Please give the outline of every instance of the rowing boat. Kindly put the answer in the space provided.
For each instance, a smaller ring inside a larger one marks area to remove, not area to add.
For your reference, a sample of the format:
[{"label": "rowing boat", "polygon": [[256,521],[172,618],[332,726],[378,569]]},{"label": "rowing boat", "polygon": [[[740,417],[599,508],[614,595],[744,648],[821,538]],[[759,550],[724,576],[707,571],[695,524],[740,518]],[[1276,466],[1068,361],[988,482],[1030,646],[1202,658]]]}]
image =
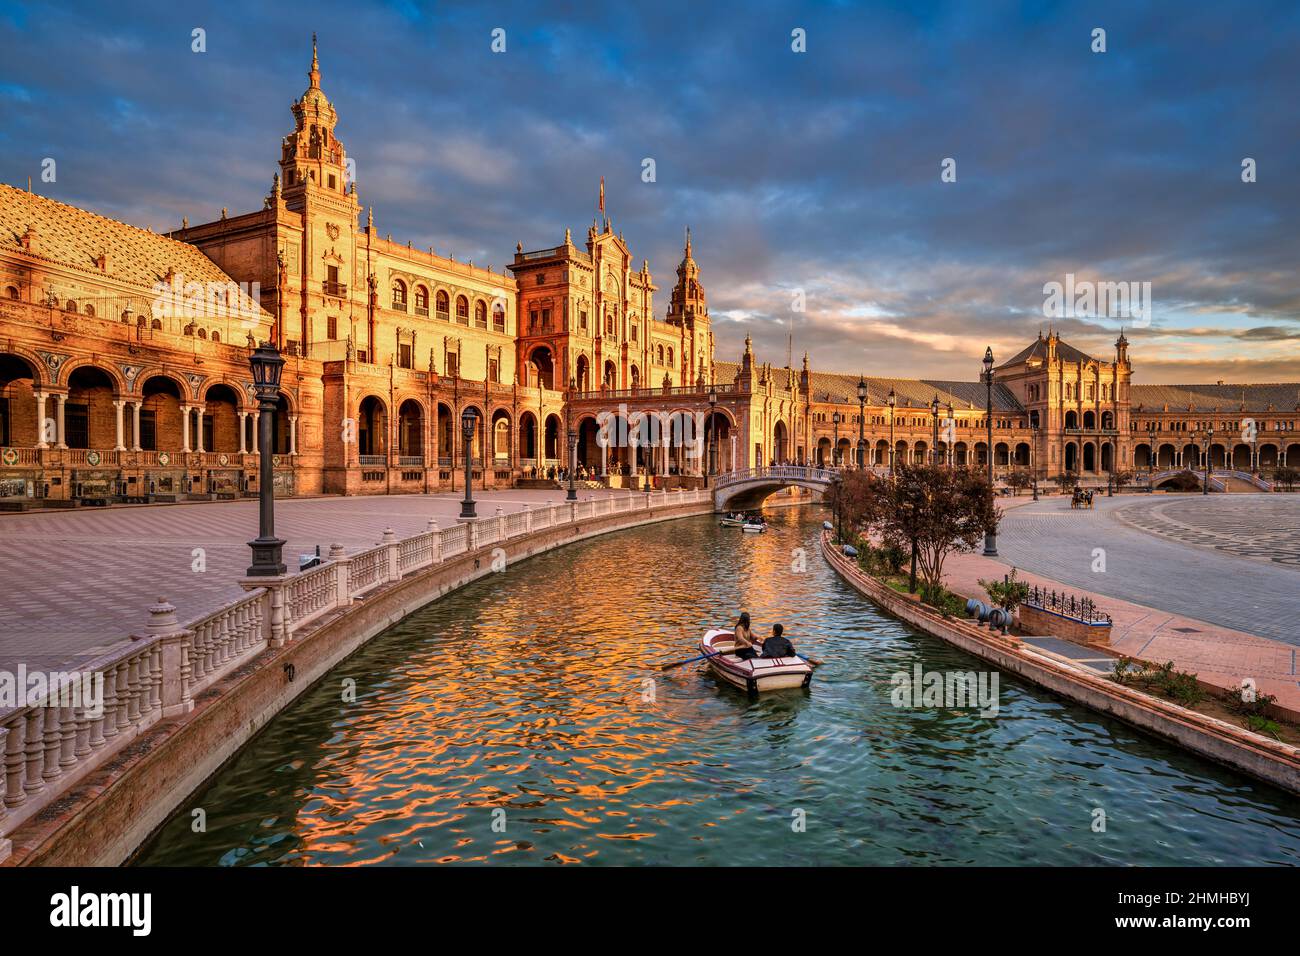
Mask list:
[{"label": "rowing boat", "polygon": [[741,660],[728,653],[734,644],[734,634],[731,630],[712,629],[705,632],[700,642],[701,652],[708,655],[708,664],[715,675],[729,684],[752,694],[772,690],[810,686],[814,666],[798,656],[777,658],[756,658]]},{"label": "rowing boat", "polygon": [[747,522],[742,524],[742,531],[748,533],[762,533],[767,530],[767,526],[765,522]]},{"label": "rowing boat", "polygon": [[742,527],[746,524],[746,519],[729,515],[720,519],[720,525],[724,527]]}]

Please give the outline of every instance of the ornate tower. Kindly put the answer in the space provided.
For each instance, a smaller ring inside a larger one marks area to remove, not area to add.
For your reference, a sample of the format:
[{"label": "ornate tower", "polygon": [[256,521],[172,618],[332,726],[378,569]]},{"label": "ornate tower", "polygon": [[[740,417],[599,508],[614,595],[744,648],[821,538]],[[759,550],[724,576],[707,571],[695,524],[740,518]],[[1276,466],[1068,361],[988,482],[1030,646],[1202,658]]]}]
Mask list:
[{"label": "ornate tower", "polygon": [[281,179],[284,201],[289,209],[302,209],[307,191],[320,191],[347,200],[347,167],[345,149],[333,134],[338,119],[335,110],[321,89],[319,63],[315,36],[313,33],[313,47],[308,89],[292,106],[297,128],[282,141]]},{"label": "ornate tower", "polygon": [[694,258],[689,226],[686,231],[684,257],[677,270],[678,280],[672,291],[670,306],[666,318],[667,323],[681,328],[683,367],[683,384],[709,381],[712,376],[711,364],[713,352],[712,333],[705,292],[699,280],[699,268]]}]

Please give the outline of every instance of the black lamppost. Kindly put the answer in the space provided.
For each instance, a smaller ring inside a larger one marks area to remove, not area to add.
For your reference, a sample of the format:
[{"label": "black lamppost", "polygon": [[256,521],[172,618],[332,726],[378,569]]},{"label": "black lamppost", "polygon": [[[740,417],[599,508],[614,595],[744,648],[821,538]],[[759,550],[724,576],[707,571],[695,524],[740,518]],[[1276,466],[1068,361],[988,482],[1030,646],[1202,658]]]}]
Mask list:
[{"label": "black lamppost", "polygon": [[932,445],[930,457],[931,465],[933,466],[938,464],[938,417],[940,405],[938,397],[936,392],[931,402],[932,420]]},{"label": "black lamppost", "polygon": [[572,429],[568,432],[568,436],[571,452],[570,457],[569,480],[569,485],[566,500],[571,501],[578,501],[576,487],[577,453],[578,433]]},{"label": "black lamppost", "polygon": [[253,562],[247,571],[248,576],[280,576],[285,574],[286,568],[282,560],[283,540],[276,537],[274,530],[274,472],[272,442],[272,433],[284,360],[277,349],[270,342],[264,342],[251,353],[249,360],[260,410],[258,444],[260,458],[259,483],[259,537],[248,543],[253,553]]},{"label": "black lamppost", "polygon": [[865,440],[864,433],[865,411],[865,403],[868,392],[868,388],[864,378],[860,376],[857,391],[860,409],[859,420],[859,431],[857,463],[859,469],[864,469],[866,464],[865,455]]},{"label": "black lamppost", "polygon": [[476,507],[472,495],[472,472],[473,450],[472,446],[478,415],[476,409],[471,406],[464,410],[461,417],[462,435],[465,451],[465,497],[463,501],[460,515],[460,519],[476,519]]},{"label": "black lamppost", "polygon": [[891,480],[894,478],[895,456],[894,427],[894,416],[897,399],[895,390],[891,387],[890,391],[887,397],[887,405],[889,409],[889,472]]},{"label": "black lamppost", "polygon": [[950,401],[946,406],[948,428],[950,429],[949,437],[945,441],[945,463],[950,468],[955,467],[955,451],[953,447],[955,436],[955,425],[954,410]]},{"label": "black lamppost", "polygon": [[708,393],[708,400],[710,408],[710,416],[708,428],[710,434],[709,441],[709,461],[708,466],[705,470],[705,485],[707,489],[709,476],[716,474],[717,464],[717,429],[716,408],[718,401],[717,389],[711,386]]},{"label": "black lamppost", "polygon": [[1204,458],[1204,472],[1203,495],[1208,495],[1208,485],[1210,474],[1210,459],[1211,445],[1214,432],[1213,424],[1207,431]]},{"label": "black lamppost", "polygon": [[[987,427],[987,440],[986,445],[987,471],[991,494],[993,489],[994,478],[992,430],[993,401],[992,394],[994,357],[990,346],[986,348],[986,352],[983,361],[983,370],[982,379],[986,385]],[[996,541],[996,528],[986,531],[983,555],[988,556],[997,556]]]},{"label": "black lamppost", "polygon": [[1037,485],[1036,449],[1039,429],[1035,424],[1032,429],[1032,441],[1030,455],[1030,464],[1032,487],[1033,501],[1039,501]]},{"label": "black lamppost", "polygon": [[838,426],[842,418],[841,413],[837,410],[833,412],[832,419],[834,427],[834,437],[835,435],[832,457],[832,463],[833,467],[837,466],[839,457],[838,440]]}]

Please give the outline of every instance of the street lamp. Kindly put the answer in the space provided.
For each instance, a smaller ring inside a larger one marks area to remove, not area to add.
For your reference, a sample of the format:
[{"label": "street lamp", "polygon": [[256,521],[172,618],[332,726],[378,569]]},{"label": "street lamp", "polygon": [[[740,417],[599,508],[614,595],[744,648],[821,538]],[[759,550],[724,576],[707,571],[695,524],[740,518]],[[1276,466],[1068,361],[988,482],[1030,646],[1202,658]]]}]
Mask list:
[{"label": "street lamp", "polygon": [[[992,395],[994,358],[990,345],[986,350],[983,362],[983,373],[982,378],[986,386],[987,424],[987,440],[986,445],[987,471],[991,494],[993,489],[994,479],[992,430],[993,400]],[[988,556],[997,556],[996,541],[996,528],[986,532],[983,555]]]},{"label": "street lamp", "polygon": [[931,402],[932,420],[932,445],[930,458],[932,467],[938,464],[938,417],[940,405],[938,397],[936,392]]},{"label": "street lamp", "polygon": [[570,428],[568,434],[568,438],[571,452],[570,457],[569,480],[569,485],[566,500],[573,501],[578,500],[575,481],[577,462],[577,453],[578,433]]},{"label": "street lamp", "polygon": [[476,507],[472,495],[472,467],[473,453],[472,442],[474,437],[478,415],[477,410],[471,406],[464,410],[461,417],[462,435],[465,451],[465,495],[460,514],[460,519],[476,519]]},{"label": "street lamp", "polygon": [[718,397],[716,387],[711,386],[708,393],[708,400],[710,408],[709,430],[710,434],[709,449],[709,461],[708,466],[705,470],[705,487],[708,488],[708,480],[710,475],[716,474],[717,460],[716,448],[717,432],[716,407],[718,402]]},{"label": "street lamp", "polygon": [[1213,424],[1207,429],[1204,457],[1204,472],[1203,495],[1208,496],[1208,484],[1210,473],[1210,458],[1211,444],[1214,432]]},{"label": "street lamp", "polygon": [[249,360],[260,410],[258,444],[260,458],[259,481],[259,537],[248,543],[253,553],[253,562],[247,571],[248,576],[280,576],[285,574],[286,568],[282,560],[283,540],[276,537],[274,530],[274,472],[272,448],[272,432],[284,359],[271,343],[265,341],[251,353]]},{"label": "street lamp", "polygon": [[955,452],[953,447],[955,436],[955,425],[954,410],[950,401],[946,406],[948,427],[950,431],[949,437],[946,440],[945,458],[947,466],[951,469],[955,464]]},{"label": "street lamp", "polygon": [[1030,464],[1033,498],[1034,502],[1039,500],[1036,476],[1036,449],[1038,437],[1039,426],[1035,424],[1032,429],[1032,440],[1030,454]]},{"label": "street lamp", "polygon": [[894,438],[894,415],[897,399],[895,390],[891,387],[890,391],[887,397],[887,405],[889,409],[889,473],[892,481],[894,474],[895,445]]},{"label": "street lamp", "polygon": [[859,419],[858,464],[859,469],[865,468],[865,441],[864,434],[865,412],[865,403],[868,393],[868,388],[864,378],[860,376],[857,388],[860,410]]},{"label": "street lamp", "polygon": [[839,454],[838,445],[838,426],[842,418],[841,413],[837,410],[833,412],[832,419],[834,427],[834,443],[832,455],[832,467],[837,466]]}]

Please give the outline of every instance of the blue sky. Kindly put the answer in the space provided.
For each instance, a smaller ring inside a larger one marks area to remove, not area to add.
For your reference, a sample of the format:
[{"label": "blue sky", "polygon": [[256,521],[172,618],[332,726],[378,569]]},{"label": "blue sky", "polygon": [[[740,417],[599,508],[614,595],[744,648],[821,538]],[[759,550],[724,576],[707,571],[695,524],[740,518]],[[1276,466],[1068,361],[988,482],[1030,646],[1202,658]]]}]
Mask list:
[{"label": "blue sky", "polygon": [[[338,133],[357,165],[359,192],[382,233],[501,269],[515,249],[555,245],[569,226],[580,240],[594,215],[598,179],[606,176],[608,212],[638,257],[649,258],[665,312],[686,224],[690,224],[717,331],[719,358],[735,360],[747,332],[764,360],[783,365],[788,332],[822,370],[969,379],[988,345],[1007,358],[1045,327],[1043,285],[1069,274],[1100,281],[1151,282],[1151,324],[1128,332],[1139,382],[1300,381],[1300,295],[1297,290],[1300,147],[1292,103],[1300,82],[1300,10],[1290,3],[1164,3],[632,4],[218,3],[31,4],[0,0],[0,177],[123,220],[160,229],[261,207],[292,119],[288,106],[305,88],[312,30],[319,32],[323,87],[340,113]],[[1120,321],[1078,317],[1053,320],[1069,342],[1108,358]],[[42,158],[58,160],[58,182],[40,183]],[[207,53],[190,51],[194,28],[206,30]],[[506,53],[491,52],[492,29],[506,30]],[[1241,182],[1241,161],[1255,159],[1257,182]],[[956,160],[956,183],[940,181],[943,159]],[[806,30],[807,53],[790,49],[793,29]],[[641,181],[644,158],[656,160],[656,182]],[[1091,52],[1096,27],[1106,30],[1106,53]],[[807,311],[791,312],[795,290],[805,292]]]}]

